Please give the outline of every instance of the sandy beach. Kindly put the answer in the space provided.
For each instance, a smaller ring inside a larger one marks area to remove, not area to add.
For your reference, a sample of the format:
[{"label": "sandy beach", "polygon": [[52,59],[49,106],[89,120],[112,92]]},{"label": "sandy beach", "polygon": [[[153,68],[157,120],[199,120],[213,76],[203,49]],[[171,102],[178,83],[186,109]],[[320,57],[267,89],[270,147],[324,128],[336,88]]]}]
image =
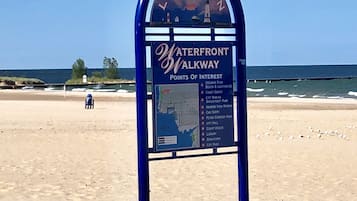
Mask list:
[{"label": "sandy beach", "polygon": [[[77,200],[122,201],[137,201],[137,171],[135,94],[105,93],[93,93],[96,103],[94,110],[84,110],[85,93],[24,91],[0,90],[0,201],[63,201]],[[357,99],[347,99],[332,100],[322,99],[261,98],[248,98],[250,201],[350,201],[357,200]],[[237,185],[237,155],[221,156],[150,162],[151,192],[151,201],[236,201],[238,196]]]}]

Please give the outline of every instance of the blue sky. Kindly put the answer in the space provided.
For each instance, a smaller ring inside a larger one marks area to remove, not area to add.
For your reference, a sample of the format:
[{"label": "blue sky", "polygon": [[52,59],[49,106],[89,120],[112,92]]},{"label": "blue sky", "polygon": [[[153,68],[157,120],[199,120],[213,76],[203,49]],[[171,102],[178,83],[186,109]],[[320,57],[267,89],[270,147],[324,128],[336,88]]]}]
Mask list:
[{"label": "blue sky", "polygon": [[[133,0],[126,1],[116,0],[0,0],[0,69],[11,69],[18,68],[22,69],[41,68],[70,68],[74,61],[79,57],[84,59],[88,67],[102,67],[103,56],[114,57],[118,59],[120,67],[134,67],[134,24],[135,10],[137,2]],[[286,65],[309,64],[357,64],[357,59],[357,1],[353,0],[301,0],[297,1],[279,0],[242,0],[245,11],[247,28],[247,59],[248,65]]]}]

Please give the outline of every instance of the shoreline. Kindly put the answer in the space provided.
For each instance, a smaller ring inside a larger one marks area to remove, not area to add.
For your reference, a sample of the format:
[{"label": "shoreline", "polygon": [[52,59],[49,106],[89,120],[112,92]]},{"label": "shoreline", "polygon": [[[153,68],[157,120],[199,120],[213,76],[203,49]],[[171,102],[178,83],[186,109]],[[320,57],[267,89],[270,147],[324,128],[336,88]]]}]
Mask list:
[{"label": "shoreline", "polygon": [[[70,91],[56,90],[48,91],[33,89],[28,90],[10,89],[2,89],[0,92],[0,101],[6,96],[12,96],[17,99],[21,97],[18,95],[30,96],[28,97],[34,96],[38,96],[49,97],[53,96],[62,97],[84,97],[89,93],[98,97],[106,97],[110,98],[114,97],[135,98],[136,96],[136,92],[119,92],[95,91],[91,90],[83,91]],[[321,97],[317,98],[303,97],[290,97],[286,96],[286,97],[281,96],[277,97],[248,97],[246,98],[250,101],[259,102],[259,101],[278,102],[299,102],[314,103],[318,102],[331,103],[346,103],[357,104],[357,99],[351,98],[333,98]]]},{"label": "shoreline", "polygon": [[24,100],[53,101],[73,100],[78,100],[83,101],[87,94],[91,93],[96,100],[107,101],[130,100],[135,100],[135,93],[131,93],[109,92],[84,92],[62,91],[51,91],[29,90],[14,90],[11,89],[7,90],[0,90],[0,100],[17,100],[19,101]]},{"label": "shoreline", "polygon": [[[136,102],[136,93],[134,92],[125,93],[115,92],[98,92],[94,91],[84,92],[76,91],[78,92],[70,91],[51,91],[29,90],[0,90],[0,101],[83,101],[88,93],[91,93],[96,101],[106,102],[131,101]],[[248,97],[247,100],[248,107],[254,106],[254,108],[267,109],[298,109],[321,110],[357,110],[357,99],[346,98],[340,99],[314,98],[302,98],[280,97]]]}]

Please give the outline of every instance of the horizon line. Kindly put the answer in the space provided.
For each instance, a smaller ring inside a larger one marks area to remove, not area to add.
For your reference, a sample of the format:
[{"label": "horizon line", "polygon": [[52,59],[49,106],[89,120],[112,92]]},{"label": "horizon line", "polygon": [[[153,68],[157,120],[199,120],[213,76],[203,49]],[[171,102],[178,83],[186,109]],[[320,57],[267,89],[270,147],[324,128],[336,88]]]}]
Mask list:
[{"label": "horizon line", "polygon": [[[252,67],[303,67],[308,66],[315,67],[320,66],[318,67],[327,66],[325,67],[330,66],[357,66],[357,62],[356,64],[285,64],[273,65],[275,64],[263,65],[248,65],[246,66],[247,68]],[[14,67],[0,67],[0,71],[3,70],[70,70],[73,68],[63,67],[55,67],[51,68],[39,67],[32,68],[34,67],[24,67],[20,68]],[[118,67],[118,69],[134,69],[137,67]],[[102,67],[87,67],[87,69],[105,69]]]}]

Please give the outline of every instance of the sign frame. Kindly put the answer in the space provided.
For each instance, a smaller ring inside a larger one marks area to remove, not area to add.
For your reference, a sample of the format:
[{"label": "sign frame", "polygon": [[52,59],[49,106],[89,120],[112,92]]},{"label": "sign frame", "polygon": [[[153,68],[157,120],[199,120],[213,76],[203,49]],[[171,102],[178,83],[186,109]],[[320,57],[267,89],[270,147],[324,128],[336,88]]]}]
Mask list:
[{"label": "sign frame", "polygon": [[[137,118],[137,138],[138,160],[138,195],[139,201],[150,201],[149,178],[149,161],[170,159],[192,157],[197,157],[215,155],[232,154],[238,152],[229,152],[219,153],[215,147],[212,154],[204,154],[189,156],[178,156],[176,152],[172,152],[172,157],[155,158],[149,159],[149,153],[154,153],[153,148],[148,148],[148,113],[147,102],[150,97],[147,93],[147,79],[146,70],[147,66],[146,59],[146,51],[147,43],[146,38],[147,34],[144,30],[151,24],[146,22],[148,7],[152,5],[149,0],[139,0],[137,5],[135,21],[135,42],[136,64],[136,86]],[[247,133],[247,106],[246,83],[246,50],[245,27],[245,23],[243,10],[241,2],[236,0],[227,0],[226,3],[230,3],[232,16],[234,20],[231,28],[235,29],[234,39],[233,43],[236,48],[235,54],[236,64],[236,78],[237,100],[236,105],[238,142],[235,143],[239,152],[238,156],[238,175],[239,201],[249,201],[248,176],[248,156]],[[168,27],[170,30],[170,38],[173,38],[173,27],[166,25],[158,25],[158,27]],[[215,28],[219,28],[221,25],[211,25],[211,30]],[[211,31],[211,38],[215,38],[213,32]],[[182,26],[187,28],[187,25]]]}]

